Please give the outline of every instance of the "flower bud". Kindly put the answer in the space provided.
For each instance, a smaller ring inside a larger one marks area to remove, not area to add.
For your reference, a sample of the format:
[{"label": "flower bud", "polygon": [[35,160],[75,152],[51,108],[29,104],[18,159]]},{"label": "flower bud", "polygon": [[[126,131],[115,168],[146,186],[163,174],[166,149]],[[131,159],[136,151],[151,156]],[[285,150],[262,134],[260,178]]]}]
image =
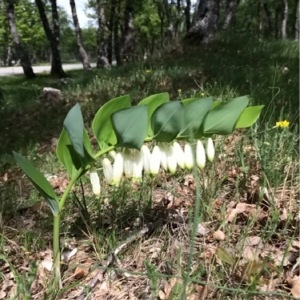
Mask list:
[{"label": "flower bud", "polygon": [[162,142],[159,146],[160,152],[160,164],[162,168],[166,171],[168,171],[167,153],[168,151],[168,145],[167,145],[163,143]]},{"label": "flower bud", "polygon": [[134,154],[132,164],[132,173],[133,181],[138,182],[139,182],[142,180],[143,164],[143,157],[141,152],[139,151],[135,151]]},{"label": "flower bud", "polygon": [[194,158],[192,146],[188,143],[186,143],[184,149],[185,166],[185,168],[190,170],[191,169],[193,168],[194,164]]},{"label": "flower bud", "polygon": [[100,196],[101,191],[100,180],[98,174],[95,170],[92,170],[90,173],[90,181],[92,186],[92,190],[93,192],[96,196]]},{"label": "flower bud", "polygon": [[196,150],[196,160],[197,166],[201,169],[203,169],[205,166],[206,160],[206,156],[204,147],[201,141],[199,140],[197,141]]},{"label": "flower bud", "polygon": [[177,165],[177,161],[176,154],[173,147],[169,145],[168,146],[167,150],[166,148],[166,153],[167,161],[168,171],[172,174],[174,174],[176,171]]},{"label": "flower bud", "polygon": [[150,173],[153,175],[158,175],[161,161],[161,153],[160,149],[156,144],[153,149],[151,154],[150,167]]},{"label": "flower bud", "polygon": [[150,172],[150,165],[151,157],[151,153],[147,145],[143,145],[141,148],[141,153],[143,161],[143,167],[145,171],[146,174],[149,174]]},{"label": "flower bud", "polygon": [[184,152],[179,143],[178,142],[174,142],[173,145],[173,149],[175,153],[176,158],[178,166],[183,169],[185,168],[185,163]]},{"label": "flower bud", "polygon": [[120,183],[121,179],[123,175],[124,165],[124,158],[122,153],[118,152],[115,157],[115,160],[113,164],[112,173],[112,184],[118,186]]},{"label": "flower bud", "polygon": [[213,141],[211,138],[208,138],[206,148],[206,152],[208,160],[211,162],[214,160],[215,152]]},{"label": "flower bud", "polygon": [[102,161],[103,170],[104,176],[108,184],[111,184],[112,179],[112,175],[113,171],[112,165],[109,159],[108,158],[104,158]]},{"label": "flower bud", "polygon": [[115,150],[111,150],[109,153],[109,154],[112,159],[115,159],[116,153],[116,151]]},{"label": "flower bud", "polygon": [[131,178],[133,175],[133,163],[134,157],[132,155],[131,151],[128,149],[126,149],[123,154],[124,162],[124,173],[127,178]]}]

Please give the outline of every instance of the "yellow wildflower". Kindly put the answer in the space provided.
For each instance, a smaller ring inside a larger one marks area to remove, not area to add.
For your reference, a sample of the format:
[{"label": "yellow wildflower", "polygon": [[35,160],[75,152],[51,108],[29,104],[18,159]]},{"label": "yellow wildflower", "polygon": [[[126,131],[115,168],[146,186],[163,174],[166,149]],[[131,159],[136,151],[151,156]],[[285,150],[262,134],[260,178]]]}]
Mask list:
[{"label": "yellow wildflower", "polygon": [[153,72],[149,69],[145,70],[145,72],[149,74],[149,73]]},{"label": "yellow wildflower", "polygon": [[276,127],[285,128],[289,127],[290,122],[286,120],[282,121],[280,121],[276,122]]}]

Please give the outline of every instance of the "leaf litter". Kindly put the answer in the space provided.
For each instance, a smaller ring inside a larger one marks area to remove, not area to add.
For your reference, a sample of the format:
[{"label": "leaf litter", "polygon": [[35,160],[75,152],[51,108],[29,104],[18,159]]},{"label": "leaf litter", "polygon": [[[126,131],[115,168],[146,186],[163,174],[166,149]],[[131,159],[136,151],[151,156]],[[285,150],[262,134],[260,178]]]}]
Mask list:
[{"label": "leaf litter", "polygon": [[[222,182],[211,202],[212,211],[207,221],[198,224],[191,270],[192,281],[186,287],[187,299],[219,299],[220,292],[217,287],[227,275],[227,284],[237,288],[250,285],[256,282],[256,289],[261,292],[277,292],[300,299],[299,262],[300,241],[297,229],[297,187],[289,187],[285,184],[273,192],[272,188],[260,187],[260,167],[257,162],[253,147],[247,147],[250,170],[246,179],[244,172],[233,161],[234,143],[239,141],[238,134],[226,138],[224,156],[219,156],[218,167],[214,180]],[[114,258],[112,265],[102,277],[99,283],[90,292],[91,299],[147,299],[155,292],[160,299],[172,299],[182,291],[183,285],[181,277],[186,268],[190,242],[189,210],[194,204],[197,182],[192,174],[179,175],[180,179],[162,174],[160,182],[155,182],[152,198],[151,213],[143,221],[158,224],[149,235],[137,240],[122,251],[122,255]],[[18,283],[14,274],[21,276],[28,274],[31,261],[38,265],[34,280],[29,288],[32,299],[43,299],[43,293],[50,283],[52,255],[47,245],[51,239],[50,232],[42,235],[46,243],[40,250],[33,249],[29,251],[20,246],[25,242],[20,236],[21,232],[37,230],[42,221],[47,219],[48,210],[43,207],[37,209],[30,207],[18,212],[16,218],[5,220],[2,231],[6,239],[4,256],[10,263],[0,261],[0,271],[2,275],[0,291],[0,299],[12,298],[17,295]],[[105,249],[97,250],[94,235],[89,233],[84,237],[76,237],[76,247],[66,250],[63,254],[66,258],[63,266],[64,272],[64,286],[71,286],[56,299],[77,299],[80,291],[78,284],[84,288],[98,274],[97,270],[104,260]],[[51,185],[61,193],[68,181],[63,174],[57,173],[50,178]],[[270,214],[275,207],[278,211],[280,225],[266,238],[265,226],[271,223],[272,219]],[[1,185],[8,184],[18,178],[8,171],[2,177]],[[151,279],[151,272],[165,276],[158,276],[155,291]],[[123,237],[131,234],[137,226],[129,226],[129,231],[121,233]],[[247,180],[243,190],[237,189],[240,180]],[[26,182],[19,182],[24,188],[30,189]],[[199,182],[207,187],[209,183]],[[112,222],[112,218],[108,218],[108,224]],[[291,215],[296,217],[291,221]],[[225,182],[223,176],[227,174]],[[218,276],[218,272],[225,273]],[[195,278],[193,273],[198,274]]]}]

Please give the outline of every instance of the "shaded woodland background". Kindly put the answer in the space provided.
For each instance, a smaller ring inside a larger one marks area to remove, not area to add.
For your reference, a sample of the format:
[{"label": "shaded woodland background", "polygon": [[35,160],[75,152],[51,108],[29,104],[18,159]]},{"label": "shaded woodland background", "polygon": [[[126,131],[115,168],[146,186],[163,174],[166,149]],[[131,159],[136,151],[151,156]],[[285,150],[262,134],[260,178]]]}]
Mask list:
[{"label": "shaded woodland background", "polygon": [[51,73],[64,78],[65,73],[62,67],[62,62],[69,62],[82,61],[84,69],[90,69],[90,61],[97,62],[97,68],[107,68],[114,64],[121,65],[129,61],[135,61],[143,59],[161,51],[176,49],[180,46],[207,44],[216,39],[222,38],[225,31],[236,37],[247,36],[253,36],[266,39],[299,39],[299,1],[291,0],[224,0],[220,1],[212,0],[193,1],[189,0],[109,0],[89,0],[87,6],[90,10],[91,24],[86,28],[80,28],[80,20],[78,20],[75,0],[69,0],[72,11],[71,20],[64,9],[58,6],[56,0],[5,0],[0,2],[0,64],[4,66],[10,66],[17,63],[22,65],[26,77],[33,78],[35,75],[31,67],[32,64],[51,63]]}]

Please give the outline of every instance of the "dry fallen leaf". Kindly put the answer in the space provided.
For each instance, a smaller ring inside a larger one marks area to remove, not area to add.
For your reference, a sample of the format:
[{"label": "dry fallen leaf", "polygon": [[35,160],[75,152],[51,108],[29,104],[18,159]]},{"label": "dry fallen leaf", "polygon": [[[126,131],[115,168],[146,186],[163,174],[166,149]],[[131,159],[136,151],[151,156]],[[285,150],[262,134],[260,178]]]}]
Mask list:
[{"label": "dry fallen leaf", "polygon": [[238,203],[235,208],[231,209],[230,208],[228,209],[227,210],[226,218],[225,218],[227,222],[232,222],[238,214],[245,213],[252,213],[256,211],[256,205],[254,204],[249,204],[242,202],[243,203]]},{"label": "dry fallen leaf", "polygon": [[197,229],[197,234],[201,236],[206,236],[209,231],[203,223],[199,223]]},{"label": "dry fallen leaf", "polygon": [[7,295],[4,291],[0,291],[0,299],[5,299],[6,295]]},{"label": "dry fallen leaf", "polygon": [[292,286],[291,291],[292,295],[297,299],[300,299],[300,276],[296,276],[292,278],[290,277],[287,278],[287,282]]},{"label": "dry fallen leaf", "polygon": [[259,259],[259,256],[262,252],[262,250],[264,246],[259,236],[252,236],[250,237],[246,237],[245,241],[244,242],[244,246],[242,254],[243,257],[250,261],[257,260]]}]

